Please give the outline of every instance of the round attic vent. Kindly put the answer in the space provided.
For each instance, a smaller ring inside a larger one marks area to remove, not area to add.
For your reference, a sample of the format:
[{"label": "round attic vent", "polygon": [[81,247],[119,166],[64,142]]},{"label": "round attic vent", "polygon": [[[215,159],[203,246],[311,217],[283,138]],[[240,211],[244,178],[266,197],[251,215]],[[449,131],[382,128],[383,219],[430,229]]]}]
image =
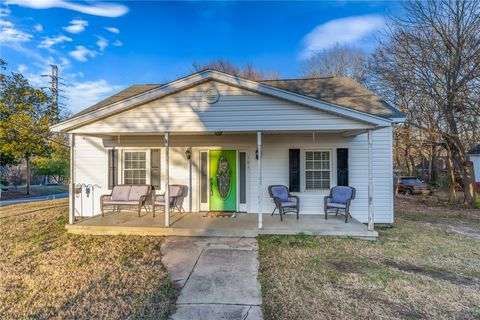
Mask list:
[{"label": "round attic vent", "polygon": [[208,88],[204,93],[204,99],[207,103],[212,104],[216,103],[219,99],[220,95],[217,89],[215,88]]}]

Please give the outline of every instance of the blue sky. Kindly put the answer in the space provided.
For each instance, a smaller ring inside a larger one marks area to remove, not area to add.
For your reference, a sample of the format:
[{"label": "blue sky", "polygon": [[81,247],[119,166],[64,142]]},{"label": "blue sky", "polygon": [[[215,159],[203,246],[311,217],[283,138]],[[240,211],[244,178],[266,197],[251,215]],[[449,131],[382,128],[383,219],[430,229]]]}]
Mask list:
[{"label": "blue sky", "polygon": [[338,43],[358,47],[370,52],[375,47],[375,38],[384,27],[384,13],[401,14],[401,4],[392,1],[382,2],[338,1],[328,2],[202,2],[194,1],[180,2],[128,1],[116,2],[69,2],[62,0],[7,0],[1,2],[0,23],[0,54],[8,63],[11,70],[23,72],[35,86],[46,86],[48,79],[39,75],[49,72],[49,63],[59,64],[59,73],[69,85],[66,89],[64,101],[72,112],[76,112],[132,84],[153,83],[165,83],[192,72],[192,62],[200,63],[219,58],[223,58],[240,65],[249,63],[267,72],[279,72],[282,78],[300,77],[302,63],[315,52],[331,47]]}]

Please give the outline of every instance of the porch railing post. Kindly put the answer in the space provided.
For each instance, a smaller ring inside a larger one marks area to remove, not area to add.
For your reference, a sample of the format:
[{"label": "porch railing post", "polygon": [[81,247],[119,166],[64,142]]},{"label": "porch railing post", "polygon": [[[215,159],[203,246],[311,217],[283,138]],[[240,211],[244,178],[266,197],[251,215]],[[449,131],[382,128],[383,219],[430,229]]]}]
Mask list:
[{"label": "porch railing post", "polygon": [[257,132],[257,143],[258,165],[258,217],[258,228],[261,229],[263,228],[263,214],[262,216],[263,210],[262,202],[263,198],[262,176],[262,132],[258,131],[260,132]]},{"label": "porch railing post", "polygon": [[165,214],[165,227],[169,227],[170,225],[170,215],[169,184],[169,132],[164,133],[165,156],[165,162],[166,160],[165,167],[166,172],[165,185],[166,185],[165,190],[164,197],[165,204],[164,208]]},{"label": "porch railing post", "polygon": [[373,197],[373,171],[372,160],[373,162],[372,155],[373,133],[372,129],[367,130],[368,140],[368,230],[373,231],[374,229],[374,218]]},{"label": "porch railing post", "polygon": [[73,134],[69,134],[70,157],[70,174],[69,197],[69,224],[74,224],[75,220],[75,174],[74,176],[75,170],[74,162],[75,152],[74,153],[75,145],[75,134],[71,133]]}]

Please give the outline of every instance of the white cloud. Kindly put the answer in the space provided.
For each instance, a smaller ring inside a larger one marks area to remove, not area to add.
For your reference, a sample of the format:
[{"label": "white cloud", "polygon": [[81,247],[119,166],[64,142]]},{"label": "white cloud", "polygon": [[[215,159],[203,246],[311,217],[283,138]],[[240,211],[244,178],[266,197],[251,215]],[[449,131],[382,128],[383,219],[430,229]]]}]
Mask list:
[{"label": "white cloud", "polygon": [[62,28],[68,32],[76,34],[83,32],[88,25],[88,21],[80,19],[75,19],[70,21],[70,25],[66,27],[64,27]]},{"label": "white cloud", "polygon": [[98,39],[96,43],[99,48],[99,51],[102,52],[103,52],[108,45],[109,44],[107,40],[104,38],[100,36],[98,36]]},{"label": "white cloud", "polygon": [[19,64],[17,68],[17,70],[18,72],[23,74],[24,72],[28,70],[28,66],[27,66],[24,64]]},{"label": "white cloud", "polygon": [[88,60],[87,57],[91,57],[92,58],[96,56],[97,52],[89,49],[83,46],[76,46],[74,51],[69,52],[70,55],[78,61],[82,62],[86,62]]},{"label": "white cloud", "polygon": [[37,32],[42,32],[43,30],[43,26],[41,24],[37,23],[34,27],[34,30]]},{"label": "white cloud", "polygon": [[56,44],[64,42],[70,42],[74,41],[70,38],[64,35],[58,35],[60,36],[52,37],[44,37],[43,39],[38,46],[38,48],[43,48],[49,50],[53,50],[52,47],[53,46]]},{"label": "white cloud", "polygon": [[0,20],[0,26],[3,27],[13,27],[13,24],[12,23],[8,21]]},{"label": "white cloud", "polygon": [[105,27],[105,29],[112,33],[117,34],[121,33],[119,32],[121,31],[117,28],[113,27]]},{"label": "white cloud", "polygon": [[318,52],[332,47],[337,44],[342,45],[349,45],[354,44],[372,34],[376,31],[384,27],[385,23],[384,18],[379,15],[366,15],[362,16],[355,16],[332,20],[317,26],[303,38],[303,48],[300,54],[300,58],[307,59]]},{"label": "white cloud", "polygon": [[124,44],[119,40],[117,40],[113,42],[112,45],[118,47],[122,46]]},{"label": "white cloud", "polygon": [[70,2],[63,0],[7,0],[6,3],[36,9],[62,8],[72,10],[83,13],[97,16],[110,17],[118,17],[123,15],[128,12],[128,7],[121,4],[96,2],[98,3],[86,3]]},{"label": "white cloud", "polygon": [[10,9],[6,8],[0,8],[0,17],[5,17],[10,15],[11,11]]},{"label": "white cloud", "polygon": [[77,112],[98,102],[111,95],[115,92],[120,90],[123,86],[109,84],[106,80],[101,79],[94,81],[78,82],[74,82],[71,86],[65,89],[66,90],[65,95],[69,98],[66,102],[69,109],[73,112]]},{"label": "white cloud", "polygon": [[9,22],[0,27],[0,43],[4,44],[5,45],[17,45],[21,43],[30,41],[32,37],[32,35],[17,29]]}]

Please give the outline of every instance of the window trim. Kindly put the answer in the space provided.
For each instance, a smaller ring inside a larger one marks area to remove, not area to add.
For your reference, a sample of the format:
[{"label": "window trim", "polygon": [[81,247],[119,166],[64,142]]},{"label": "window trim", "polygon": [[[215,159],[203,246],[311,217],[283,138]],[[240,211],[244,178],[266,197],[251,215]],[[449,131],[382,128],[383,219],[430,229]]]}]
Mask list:
[{"label": "window trim", "polygon": [[120,165],[121,173],[121,180],[122,184],[125,184],[125,152],[145,152],[146,156],[146,184],[151,184],[150,177],[151,172],[150,167],[151,163],[150,154],[150,150],[153,148],[122,148],[121,153]]},{"label": "window trim", "polygon": [[[313,149],[303,149],[301,153],[301,192],[313,193],[318,192],[322,192],[329,191],[332,187],[334,185],[333,176],[334,167],[333,150],[332,148],[317,148]],[[316,189],[306,189],[306,153],[309,152],[329,152],[330,176],[329,174],[330,182],[328,188]]]}]

